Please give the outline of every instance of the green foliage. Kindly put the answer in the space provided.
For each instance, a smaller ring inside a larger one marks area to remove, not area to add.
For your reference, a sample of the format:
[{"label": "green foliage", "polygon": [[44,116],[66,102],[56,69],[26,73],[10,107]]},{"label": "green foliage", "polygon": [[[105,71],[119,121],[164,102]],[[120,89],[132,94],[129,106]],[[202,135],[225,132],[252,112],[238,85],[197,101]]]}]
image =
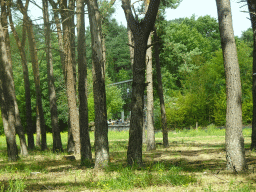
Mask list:
[{"label": "green foliage", "polygon": [[[112,83],[112,82],[106,73],[106,95],[107,113],[108,119],[112,118],[116,113],[121,112],[124,104],[124,102],[122,98],[122,94],[120,89],[115,86],[107,86]],[[88,116],[89,122],[93,121],[95,120],[94,111],[94,102],[92,80],[92,75],[91,70],[88,70],[88,77],[87,75],[88,81]]]},{"label": "green foliage", "polygon": [[[163,42],[162,46],[161,59],[163,67],[162,78],[165,96],[167,123],[169,128],[188,127],[197,123],[203,126],[213,123],[217,125],[225,125],[226,117],[226,100],[225,75],[222,52],[220,48],[220,42],[218,25],[217,21],[209,16],[200,17],[196,20],[194,15],[190,18],[180,19],[170,22],[165,31],[161,37]],[[238,53],[238,58],[240,66],[242,90],[242,98],[243,124],[250,124],[252,119],[252,101],[251,86],[252,78],[251,74],[252,66],[252,49],[248,42],[237,38],[236,40]],[[156,108],[157,124],[159,127],[160,115],[160,108]],[[249,31],[248,34],[244,39],[251,39]]]},{"label": "green foliage", "polygon": [[200,62],[194,62],[195,58],[201,55],[204,57],[210,50],[210,41],[202,36],[203,35],[198,32],[196,28],[191,28],[185,24],[180,24],[171,22],[166,28],[164,34],[160,37],[163,41],[163,47],[160,56],[162,63],[166,68],[172,75],[173,77],[177,78],[175,83],[179,87],[181,86],[181,82],[184,78],[184,77],[190,73],[194,70],[198,68],[202,61]]},{"label": "green foliage", "polygon": [[108,24],[109,28],[109,32],[106,37],[107,58],[106,61],[106,71],[113,82],[117,82],[125,80],[132,79],[132,73],[130,60],[129,47],[127,44],[128,42],[127,30],[124,26],[118,25],[117,20],[113,19]]},{"label": "green foliage", "polygon": [[248,44],[252,49],[253,47],[253,31],[251,27],[249,28],[245,31],[242,32],[241,39],[242,40]]},{"label": "green foliage", "polygon": [[108,119],[112,119],[116,113],[121,112],[124,104],[124,100],[123,102],[122,96],[121,89],[119,89],[115,86],[108,86],[106,90],[106,95],[107,109]]},{"label": "green foliage", "polygon": [[188,26],[192,29],[194,28],[201,34],[211,42],[211,52],[213,52],[219,49],[220,47],[220,38],[219,29],[219,25],[216,19],[208,15],[204,16],[200,16],[196,21],[195,16],[194,14],[191,18],[185,18],[182,22],[182,23],[187,25]]}]

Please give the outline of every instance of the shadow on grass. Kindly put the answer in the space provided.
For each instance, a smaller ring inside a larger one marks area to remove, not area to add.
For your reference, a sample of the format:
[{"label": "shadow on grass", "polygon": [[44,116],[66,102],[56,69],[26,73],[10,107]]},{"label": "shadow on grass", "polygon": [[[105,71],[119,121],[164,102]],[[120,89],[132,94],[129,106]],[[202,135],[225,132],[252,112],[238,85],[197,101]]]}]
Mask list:
[{"label": "shadow on grass", "polygon": [[79,188],[83,187],[84,189],[84,191],[87,187],[85,182],[73,182],[70,181],[66,182],[60,182],[56,183],[52,182],[47,182],[46,184],[36,183],[28,184],[28,186],[26,188],[27,191],[38,191],[47,190],[51,191],[60,190],[69,191],[70,188],[80,187]]},{"label": "shadow on grass", "polygon": [[[170,143],[169,148],[164,148],[161,144],[157,143],[157,150],[150,152],[143,152],[143,159],[145,163],[145,166],[161,162],[168,167],[175,166],[182,167],[184,171],[191,172],[203,172],[206,170],[215,170],[224,169],[226,165],[224,160],[220,157],[225,157],[225,150],[223,144],[205,144],[190,142],[174,142]],[[41,153],[42,159],[38,160],[36,159],[22,159],[17,162],[12,163],[5,161],[0,163],[0,171],[9,173],[22,172],[26,172],[26,173],[35,171],[42,172],[59,172],[72,170],[79,169],[83,169],[92,168],[93,164],[87,167],[80,167],[80,161],[72,161],[63,159],[59,160],[53,160],[48,157],[51,151],[42,152],[38,150],[32,152],[32,154],[37,155]],[[110,149],[112,148],[110,155],[110,162],[109,171],[115,171],[123,167],[127,167],[126,159],[127,147],[128,141],[110,141]],[[247,158],[248,164],[252,164],[256,162],[255,158]],[[199,155],[210,155],[213,159],[202,159]],[[176,147],[188,147],[184,151],[179,149],[175,150]],[[197,150],[192,150],[188,148],[193,147],[199,148]],[[66,155],[65,153],[61,153],[58,155],[62,156]]]}]

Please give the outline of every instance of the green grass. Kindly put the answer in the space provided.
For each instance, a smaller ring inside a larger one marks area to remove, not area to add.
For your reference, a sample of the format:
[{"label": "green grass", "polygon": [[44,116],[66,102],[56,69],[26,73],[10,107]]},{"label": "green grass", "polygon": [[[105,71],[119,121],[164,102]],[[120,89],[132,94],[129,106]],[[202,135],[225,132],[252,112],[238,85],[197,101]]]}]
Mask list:
[{"label": "green grass", "polygon": [[[133,167],[113,166],[109,166],[106,171],[113,176],[108,176],[96,181],[95,181],[91,177],[86,184],[89,188],[93,189],[96,188],[100,188],[104,190],[127,190],[135,188],[145,188],[151,186],[159,186],[169,184],[167,185],[175,186],[179,185],[183,186],[187,186],[192,183],[196,182],[198,180],[192,175],[184,174],[181,167],[171,165],[167,166],[163,163],[159,163],[155,164],[150,164],[138,170],[137,167]],[[114,175],[113,173],[114,170]]]},{"label": "green grass", "polygon": [[[7,159],[5,136],[0,136],[0,178],[0,191],[35,191],[45,189],[49,186],[54,189],[68,191],[80,191],[85,189],[93,191],[119,191],[132,190],[136,191],[138,189],[147,191],[151,190],[155,191],[162,187],[161,191],[172,190],[169,188],[177,188],[181,191],[190,191],[191,186],[199,186],[200,189],[206,191],[222,191],[217,185],[223,185],[222,180],[218,180],[221,184],[215,184],[214,175],[211,182],[207,179],[207,184],[202,186],[200,184],[204,177],[200,176],[205,172],[214,172],[222,167],[225,167],[225,159],[214,159],[215,155],[222,153],[224,158],[225,129],[219,129],[212,125],[206,128],[202,128],[186,130],[169,131],[169,148],[165,148],[161,145],[157,145],[156,151],[145,153],[147,145],[143,145],[143,153],[144,165],[141,167],[135,166],[131,167],[127,166],[126,159],[129,131],[109,131],[109,137],[110,161],[109,166],[100,172],[93,169],[80,166],[80,161],[72,161],[63,160],[61,157],[67,154],[66,152],[60,153],[54,153],[51,151],[52,145],[52,137],[51,133],[47,133],[47,141],[48,149],[45,151],[40,151],[40,147],[36,147],[36,149],[29,152],[29,157],[22,157],[16,162],[8,162]],[[235,181],[237,176],[233,176],[233,180],[229,178],[225,179],[229,181],[229,185],[226,186],[228,191],[239,191],[244,192],[251,191],[255,188],[247,183],[240,183]],[[66,149],[67,139],[67,133],[61,133],[63,148]],[[201,155],[212,155],[207,159],[203,159],[189,160],[190,157],[198,157]],[[157,142],[162,142],[162,132],[156,132],[155,136]],[[251,136],[251,129],[247,128],[242,130],[245,137]],[[91,144],[94,145],[94,133],[90,131]],[[31,176],[31,172],[39,172],[42,174],[35,176]],[[156,156],[163,157],[163,159],[154,160]],[[60,175],[57,177],[51,177],[55,174]],[[249,144],[248,142],[244,145],[248,148]],[[40,177],[40,184],[36,183]],[[227,177],[224,174],[218,177]],[[17,144],[19,144],[19,140],[17,136]],[[168,155],[169,159],[164,159]],[[60,176],[60,181],[57,181]]]}]

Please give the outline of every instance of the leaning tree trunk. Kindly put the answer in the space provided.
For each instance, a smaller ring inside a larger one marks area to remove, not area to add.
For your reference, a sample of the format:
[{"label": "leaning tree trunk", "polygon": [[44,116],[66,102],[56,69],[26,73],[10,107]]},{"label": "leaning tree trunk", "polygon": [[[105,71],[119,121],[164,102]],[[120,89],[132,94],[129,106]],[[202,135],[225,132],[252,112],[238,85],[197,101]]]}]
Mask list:
[{"label": "leaning tree trunk", "polygon": [[25,9],[21,0],[16,1],[18,2],[19,8],[21,12],[25,17],[28,39],[30,51],[31,61],[32,59],[32,65],[34,77],[36,92],[36,99],[37,107],[36,105],[37,121],[37,129],[40,128],[41,138],[41,150],[43,150],[47,149],[46,135],[45,122],[43,110],[41,94],[40,81],[39,69],[37,51],[35,39],[32,22],[30,18],[28,17],[26,9]]},{"label": "leaning tree trunk", "polygon": [[61,0],[60,3],[60,8],[62,20],[63,32],[64,47],[65,57],[65,68],[64,66],[65,72],[66,82],[67,94],[69,110],[70,123],[70,127],[72,132],[72,136],[74,140],[75,146],[74,154],[80,154],[80,137],[79,118],[79,114],[77,109],[76,96],[75,83],[73,67],[73,61],[72,48],[71,31],[72,33],[71,27],[72,25],[70,12],[67,7],[67,1],[65,0]]},{"label": "leaning tree trunk", "polygon": [[162,84],[161,69],[159,55],[159,38],[155,29],[154,34],[154,38],[155,42],[154,47],[155,59],[156,63],[157,79],[158,84],[157,89],[160,102],[161,110],[161,122],[163,137],[163,145],[164,147],[168,147],[168,134],[166,118],[166,114],[164,100],[163,89]]},{"label": "leaning tree trunk", "polygon": [[86,46],[85,45],[85,26],[84,11],[85,1],[83,0],[77,0],[77,31],[78,45],[77,49],[78,55],[78,61],[79,83],[79,99],[80,103],[79,108],[79,118],[80,128],[81,150],[81,165],[86,165],[86,162],[91,161],[92,157],[90,141],[88,125],[88,114],[87,93],[87,67],[85,51]]},{"label": "leaning tree trunk", "polygon": [[253,32],[254,47],[253,52],[253,69],[252,87],[253,105],[253,109],[252,126],[251,144],[251,149],[256,149],[256,2],[253,0],[247,0],[248,7],[250,14],[251,21]]},{"label": "leaning tree trunk", "polygon": [[91,33],[92,53],[93,66],[92,70],[93,74],[93,90],[94,94],[95,116],[95,120],[96,118],[95,125],[95,168],[98,168],[107,166],[109,161],[109,156],[108,133],[107,117],[106,100],[105,81],[104,68],[104,64],[102,47],[101,32],[102,32],[100,19],[101,19],[98,7],[97,0],[91,0],[87,2],[89,15],[90,29]]},{"label": "leaning tree trunk", "polygon": [[6,134],[7,148],[8,160],[11,161],[17,161],[18,157],[18,151],[16,143],[15,128],[15,108],[14,99],[12,96],[14,92],[15,95],[15,91],[13,86],[9,86],[13,83],[14,84],[11,71],[11,65],[8,60],[6,44],[5,43],[4,33],[3,28],[1,22],[0,23],[0,103],[4,128],[5,136]]},{"label": "leaning tree trunk", "polygon": [[20,40],[18,35],[16,31],[12,20],[12,16],[10,7],[8,8],[9,14],[9,19],[12,32],[16,42],[18,48],[20,52],[22,67],[23,71],[24,85],[25,89],[26,107],[26,121],[27,125],[28,145],[28,149],[34,149],[35,145],[34,147],[33,127],[32,115],[31,102],[30,87],[29,74],[27,65],[27,61],[25,52],[24,47],[25,47],[26,33],[26,28],[27,27],[23,26],[22,39],[22,43]]},{"label": "leaning tree trunk", "polygon": [[4,33],[5,43],[7,51],[8,62],[10,65],[10,70],[12,81],[11,79],[11,84],[8,85],[13,87],[11,88],[15,91],[14,92],[10,92],[11,94],[12,99],[14,100],[15,110],[15,124],[16,132],[17,132],[20,139],[20,141],[21,155],[25,156],[29,154],[28,153],[25,136],[23,129],[23,128],[20,117],[19,110],[16,98],[13,76],[12,67],[11,51],[10,44],[9,34],[8,30],[7,11],[6,1],[1,1],[1,22],[4,29]]},{"label": "leaning tree trunk", "polygon": [[43,0],[43,14],[45,33],[46,54],[46,55],[48,83],[49,98],[50,102],[51,118],[52,131],[53,139],[53,150],[54,152],[59,151],[63,151],[59,127],[58,113],[57,106],[57,101],[55,87],[54,82],[53,65],[53,61],[51,48],[50,29],[49,17],[48,8],[48,2],[47,0]]},{"label": "leaning tree trunk", "polygon": [[129,0],[122,0],[122,7],[125,13],[126,19],[131,30],[134,38],[134,56],[133,73],[132,96],[132,100],[131,107],[132,111],[129,135],[129,141],[127,155],[127,160],[130,165],[135,163],[142,164],[142,138],[143,116],[144,100],[145,78],[145,70],[146,66],[145,61],[145,56],[147,48],[147,44],[148,38],[150,33],[153,28],[158,10],[160,0],[155,0],[150,2],[149,6],[144,19],[140,22],[135,19],[132,14]]},{"label": "leaning tree trunk", "polygon": [[225,137],[226,151],[227,169],[236,172],[240,172],[246,169],[245,153],[244,146],[244,141],[242,131],[242,107],[241,100],[242,96],[241,87],[240,72],[239,65],[237,57],[237,53],[233,30],[232,21],[230,2],[229,0],[216,0],[218,13],[219,26],[220,30],[221,42],[222,47],[226,78],[227,109],[226,112],[226,135]]}]

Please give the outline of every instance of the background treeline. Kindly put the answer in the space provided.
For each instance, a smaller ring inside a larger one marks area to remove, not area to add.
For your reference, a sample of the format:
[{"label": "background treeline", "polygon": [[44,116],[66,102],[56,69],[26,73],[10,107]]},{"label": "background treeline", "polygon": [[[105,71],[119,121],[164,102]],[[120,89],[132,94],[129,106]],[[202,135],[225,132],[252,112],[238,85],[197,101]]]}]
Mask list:
[{"label": "background treeline", "polygon": [[[223,59],[220,41],[219,26],[217,20],[207,15],[196,19],[193,15],[191,18],[182,18],[170,21],[158,18],[156,25],[160,38],[160,59],[162,70],[162,79],[166,106],[167,124],[169,130],[176,128],[195,126],[196,122],[201,126],[205,126],[212,123],[219,126],[225,125],[226,113],[225,75],[223,63]],[[118,24],[116,20],[111,18],[111,14],[104,19],[103,28],[103,33],[106,39],[106,90],[108,119],[115,118],[120,118],[120,113],[125,105],[129,103],[129,99],[122,97],[123,93],[121,89],[117,87],[108,85],[115,82],[132,79],[132,72],[130,60],[127,32],[126,27]],[[252,95],[251,91],[252,75],[252,67],[253,35],[252,29],[245,30],[241,37],[236,37],[237,48],[241,74],[242,88],[242,100],[243,124],[250,124],[252,120]],[[58,48],[58,41],[56,32],[51,32],[52,46],[52,51],[54,63],[54,73],[57,98],[59,122],[61,131],[67,130],[68,114],[68,108],[65,83]],[[38,52],[43,106],[47,131],[51,131],[51,118],[48,95],[46,55],[44,41],[43,28],[39,26],[34,26]],[[15,89],[21,117],[24,127],[26,127],[26,112],[23,76],[20,56],[19,51],[12,33],[10,34]],[[94,121],[94,105],[91,67],[92,68],[91,50],[90,46],[91,38],[89,28],[86,29],[86,55],[88,66],[88,102],[89,122]],[[36,94],[31,61],[27,45],[26,51],[30,76],[31,86],[32,116],[35,123],[36,120],[35,108],[36,106]],[[155,129],[160,129],[160,108],[156,88],[154,88],[155,102],[154,100],[155,125]],[[17,18],[16,29],[20,37],[22,36],[22,24]],[[3,129],[2,120],[0,116],[0,134],[3,134]],[[154,69],[154,86],[157,86],[156,76],[156,72]],[[113,10],[109,13],[115,13]],[[128,112],[126,108],[126,116]]]}]

